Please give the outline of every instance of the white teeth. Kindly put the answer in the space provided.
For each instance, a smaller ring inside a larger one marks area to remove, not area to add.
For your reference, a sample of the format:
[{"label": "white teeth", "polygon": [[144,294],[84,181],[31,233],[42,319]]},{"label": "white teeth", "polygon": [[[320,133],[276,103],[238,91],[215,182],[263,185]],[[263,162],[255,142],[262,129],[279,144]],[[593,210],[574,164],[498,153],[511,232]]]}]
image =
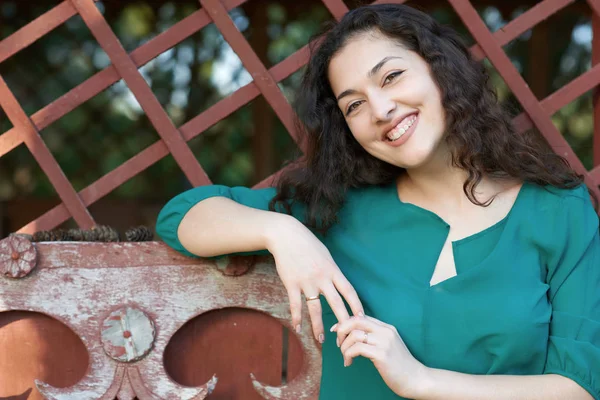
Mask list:
[{"label": "white teeth", "polygon": [[394,141],[398,139],[405,134],[408,130],[414,123],[417,119],[416,116],[412,116],[405,125],[401,127],[397,126],[395,127],[388,133],[387,137],[390,141]]}]

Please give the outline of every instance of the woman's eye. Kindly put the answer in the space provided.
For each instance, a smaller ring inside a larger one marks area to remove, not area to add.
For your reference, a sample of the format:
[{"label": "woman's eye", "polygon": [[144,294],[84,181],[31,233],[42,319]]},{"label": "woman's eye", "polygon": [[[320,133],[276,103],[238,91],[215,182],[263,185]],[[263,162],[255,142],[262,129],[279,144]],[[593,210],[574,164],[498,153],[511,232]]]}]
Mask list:
[{"label": "woman's eye", "polygon": [[346,115],[348,115],[355,109],[360,105],[360,102],[354,102],[349,106],[347,110]]},{"label": "woman's eye", "polygon": [[396,77],[400,75],[403,72],[394,72],[390,74],[384,79],[384,85],[389,83],[393,81]]}]

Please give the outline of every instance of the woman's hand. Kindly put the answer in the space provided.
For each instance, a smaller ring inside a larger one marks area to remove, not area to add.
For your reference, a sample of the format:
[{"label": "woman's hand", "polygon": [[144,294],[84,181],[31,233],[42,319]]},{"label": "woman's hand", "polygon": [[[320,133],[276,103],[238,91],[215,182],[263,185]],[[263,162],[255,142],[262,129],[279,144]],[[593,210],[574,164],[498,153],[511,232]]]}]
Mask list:
[{"label": "woman's hand", "polygon": [[414,358],[399,335],[395,327],[368,316],[359,317],[355,316],[345,321],[337,323],[331,328],[331,332],[337,332],[337,341],[344,358],[344,366],[350,366],[355,357],[362,356],[370,359],[388,386],[397,394],[402,397],[413,398],[420,388],[428,382],[427,375],[428,368]]},{"label": "woman's hand", "polygon": [[[339,321],[346,321],[349,317],[341,296],[347,301],[354,315],[364,315],[364,310],[355,290],[336,265],[328,250],[314,234],[300,222],[294,218],[283,214],[278,214],[282,218],[267,230],[267,248],[274,257],[278,273],[288,293],[293,325],[298,333],[301,325],[302,293],[308,298],[324,295],[331,308]],[[321,304],[318,298],[314,300],[308,300],[307,304],[315,338],[322,343],[324,338]]]}]

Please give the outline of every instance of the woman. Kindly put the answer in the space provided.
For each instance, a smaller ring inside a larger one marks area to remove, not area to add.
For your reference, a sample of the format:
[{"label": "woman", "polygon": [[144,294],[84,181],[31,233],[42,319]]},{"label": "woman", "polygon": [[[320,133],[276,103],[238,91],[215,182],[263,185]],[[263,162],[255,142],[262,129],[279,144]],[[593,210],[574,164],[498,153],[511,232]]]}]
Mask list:
[{"label": "woman", "polygon": [[[474,61],[456,34],[420,12],[403,5],[375,5],[354,9],[325,34],[310,58],[299,94],[297,112],[308,141],[307,157],[282,176],[276,188],[257,190],[216,186],[194,188],[172,199],[160,213],[156,230],[168,245],[185,254],[207,257],[226,254],[268,251],[274,256],[277,270],[289,294],[293,323],[299,330],[302,293],[306,298],[316,339],[323,343],[322,399],[571,399],[600,399],[600,253],[599,222],[581,177],[531,136],[515,134],[508,115],[499,107],[482,66]],[[346,300],[354,316],[350,317],[342,297]]]}]

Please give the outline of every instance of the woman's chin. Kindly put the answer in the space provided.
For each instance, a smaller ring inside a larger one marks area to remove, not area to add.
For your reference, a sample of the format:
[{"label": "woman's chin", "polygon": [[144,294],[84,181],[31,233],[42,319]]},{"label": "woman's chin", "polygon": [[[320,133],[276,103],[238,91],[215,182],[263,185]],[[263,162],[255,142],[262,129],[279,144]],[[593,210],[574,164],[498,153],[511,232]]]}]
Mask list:
[{"label": "woman's chin", "polygon": [[425,167],[430,163],[431,157],[425,156],[419,156],[412,153],[411,157],[405,157],[401,159],[396,159],[392,164],[397,166],[406,170],[416,170]]}]

